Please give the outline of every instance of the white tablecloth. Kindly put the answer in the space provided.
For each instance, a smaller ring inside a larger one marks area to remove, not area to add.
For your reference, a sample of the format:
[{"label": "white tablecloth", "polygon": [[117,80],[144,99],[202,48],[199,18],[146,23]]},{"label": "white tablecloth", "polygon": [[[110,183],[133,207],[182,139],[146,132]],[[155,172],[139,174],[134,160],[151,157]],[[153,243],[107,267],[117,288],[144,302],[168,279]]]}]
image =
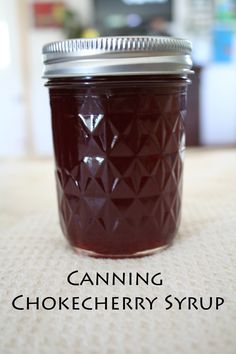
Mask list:
[{"label": "white tablecloth", "polygon": [[[68,245],[61,233],[58,223],[53,166],[52,160],[23,160],[1,161],[0,168],[0,254],[1,259],[0,280],[0,354],[7,354],[181,354],[232,354],[236,353],[236,288],[235,284],[236,256],[236,150],[189,150],[186,155],[185,167],[183,209],[181,228],[173,245],[161,253],[144,258],[120,260],[96,259],[76,255]],[[96,311],[56,309],[49,311],[44,309],[16,310],[11,306],[12,299],[21,294],[32,299],[37,296],[41,299],[50,296],[55,298],[64,297],[112,297],[157,297],[160,305],[151,311],[147,309],[118,311],[100,309]],[[66,280],[68,273],[78,269],[81,277],[86,271],[92,276],[97,272],[104,274],[108,272],[156,273],[161,272],[163,279],[163,286],[113,286],[69,285]],[[167,311],[162,305],[164,298],[170,294],[179,298],[188,297],[224,297],[225,303],[217,310],[212,308],[208,311],[184,308],[180,311],[176,306]]]}]

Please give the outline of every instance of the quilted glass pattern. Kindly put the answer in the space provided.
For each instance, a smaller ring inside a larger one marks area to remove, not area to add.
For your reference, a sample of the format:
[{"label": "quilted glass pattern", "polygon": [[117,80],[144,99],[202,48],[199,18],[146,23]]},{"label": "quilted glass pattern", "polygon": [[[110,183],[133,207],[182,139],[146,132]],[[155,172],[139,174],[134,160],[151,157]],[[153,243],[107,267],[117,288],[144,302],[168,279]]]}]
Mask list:
[{"label": "quilted glass pattern", "polygon": [[184,121],[186,110],[186,83],[175,80],[163,83],[156,80],[151,82],[131,80],[127,82],[116,83],[109,81],[99,85],[95,83],[75,83],[69,87],[54,87],[50,89],[54,145],[55,151],[57,191],[61,227],[73,246],[103,255],[131,255],[137,252],[154,249],[170,243],[176,232],[180,221],[184,145],[185,144]]}]

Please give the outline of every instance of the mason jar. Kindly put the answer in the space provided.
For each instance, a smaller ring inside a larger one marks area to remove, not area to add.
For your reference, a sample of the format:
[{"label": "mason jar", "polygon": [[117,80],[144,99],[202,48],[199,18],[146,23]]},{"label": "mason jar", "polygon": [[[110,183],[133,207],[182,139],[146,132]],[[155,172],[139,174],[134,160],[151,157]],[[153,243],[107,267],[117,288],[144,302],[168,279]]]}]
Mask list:
[{"label": "mason jar", "polygon": [[65,236],[77,252],[98,257],[131,257],[150,254],[169,245],[177,233],[180,222],[183,167],[183,156],[185,145],[186,92],[189,81],[188,76],[191,71],[191,43],[186,40],[167,37],[103,37],[91,39],[75,39],[56,42],[43,46],[44,73],[43,77],[47,79],[46,85],[49,89],[55,161],[56,181],[60,223]]}]

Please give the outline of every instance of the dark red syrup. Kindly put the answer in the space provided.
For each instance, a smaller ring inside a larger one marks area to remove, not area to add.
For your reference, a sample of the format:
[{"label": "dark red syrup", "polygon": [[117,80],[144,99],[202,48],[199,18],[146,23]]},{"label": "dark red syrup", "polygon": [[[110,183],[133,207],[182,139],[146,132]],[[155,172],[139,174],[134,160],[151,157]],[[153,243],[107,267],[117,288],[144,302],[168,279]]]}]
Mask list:
[{"label": "dark red syrup", "polygon": [[169,244],[176,234],[180,220],[184,140],[184,120],[186,109],[186,94],[187,80],[179,77],[153,76],[124,76],[51,79],[48,82],[52,115],[52,125],[55,156],[57,189],[60,221],[63,232],[73,246],[83,250],[91,251],[98,255],[109,256],[127,256],[144,251],[152,250]]}]

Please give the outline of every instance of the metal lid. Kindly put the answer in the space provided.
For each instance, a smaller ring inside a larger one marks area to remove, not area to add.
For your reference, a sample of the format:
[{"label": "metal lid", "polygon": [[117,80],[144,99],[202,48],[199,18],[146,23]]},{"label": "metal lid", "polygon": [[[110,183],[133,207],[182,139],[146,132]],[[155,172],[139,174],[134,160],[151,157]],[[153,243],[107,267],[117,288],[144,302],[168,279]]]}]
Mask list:
[{"label": "metal lid", "polygon": [[43,47],[43,58],[44,66],[43,77],[48,78],[58,77],[91,76],[115,75],[170,74],[186,75],[191,73],[192,62],[190,54],[192,49],[191,42],[187,40],[169,37],[160,37],[141,36],[137,37],[103,37],[84,39],[73,39],[55,42],[47,44]]}]

